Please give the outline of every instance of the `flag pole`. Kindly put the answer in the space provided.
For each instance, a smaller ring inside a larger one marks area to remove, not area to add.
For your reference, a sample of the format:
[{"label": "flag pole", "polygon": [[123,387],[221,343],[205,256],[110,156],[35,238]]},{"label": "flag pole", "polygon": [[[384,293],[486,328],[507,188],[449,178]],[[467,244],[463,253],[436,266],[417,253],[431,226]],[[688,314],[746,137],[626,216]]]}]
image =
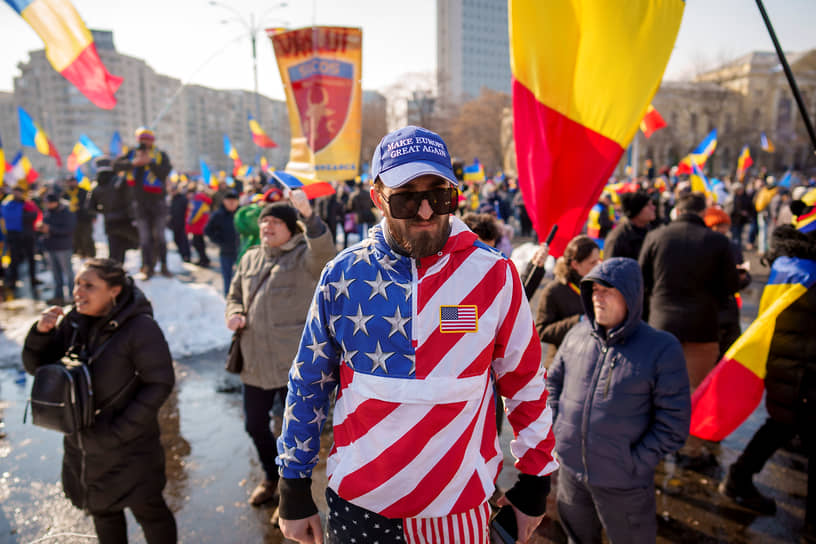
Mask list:
[{"label": "flag pole", "polygon": [[784,54],[763,4],[762,0],[756,0],[757,5],[769,33],[795,99],[809,135],[812,147],[812,151],[816,154],[816,134],[807,112],[806,107],[800,93],[792,72]]}]

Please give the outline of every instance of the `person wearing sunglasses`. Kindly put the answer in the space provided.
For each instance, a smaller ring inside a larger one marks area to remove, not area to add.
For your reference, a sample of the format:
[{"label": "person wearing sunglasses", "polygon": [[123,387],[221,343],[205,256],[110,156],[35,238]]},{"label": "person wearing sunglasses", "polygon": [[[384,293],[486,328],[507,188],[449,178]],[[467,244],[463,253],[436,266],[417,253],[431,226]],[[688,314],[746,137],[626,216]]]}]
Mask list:
[{"label": "person wearing sunglasses", "polygon": [[386,135],[375,150],[371,165],[371,200],[385,217],[371,229],[368,238],[342,252],[324,268],[291,370],[277,461],[281,474],[279,517],[282,534],[299,542],[324,542],[324,534],[311,491],[311,473],[319,458],[320,434],[336,390],[333,418],[334,445],[327,461],[328,542],[487,542],[491,495],[503,458],[496,431],[495,390],[506,399],[506,410],[516,438],[510,445],[520,474],[518,481],[497,503],[508,506],[517,522],[518,541],[526,542],[545,513],[550,473],[556,469],[541,350],[522,284],[512,262],[484,243],[454,213],[458,203],[458,188],[447,146],[436,133],[410,125]]}]

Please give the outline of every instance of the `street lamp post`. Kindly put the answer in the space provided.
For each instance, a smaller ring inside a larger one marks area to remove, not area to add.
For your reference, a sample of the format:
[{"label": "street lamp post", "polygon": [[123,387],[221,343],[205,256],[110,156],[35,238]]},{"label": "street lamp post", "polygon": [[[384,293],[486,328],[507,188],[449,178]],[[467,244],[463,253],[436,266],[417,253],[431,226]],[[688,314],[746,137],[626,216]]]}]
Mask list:
[{"label": "street lamp post", "polygon": [[249,35],[251,43],[253,64],[254,87],[255,103],[255,117],[258,123],[261,124],[260,99],[258,84],[257,57],[257,44],[256,40],[258,33],[264,30],[262,22],[271,11],[288,6],[286,2],[281,2],[273,6],[268,10],[256,21],[255,14],[250,13],[248,22],[238,10],[228,4],[214,0],[210,0],[209,5],[221,7],[230,11],[235,17],[220,22],[226,24],[232,21],[236,21],[242,25]]}]

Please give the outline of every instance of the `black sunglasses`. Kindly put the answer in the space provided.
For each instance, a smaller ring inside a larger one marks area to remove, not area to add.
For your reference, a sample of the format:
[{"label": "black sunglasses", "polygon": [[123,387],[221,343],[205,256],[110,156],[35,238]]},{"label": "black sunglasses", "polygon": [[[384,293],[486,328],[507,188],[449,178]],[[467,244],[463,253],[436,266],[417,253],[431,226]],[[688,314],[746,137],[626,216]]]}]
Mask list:
[{"label": "black sunglasses", "polygon": [[435,215],[445,215],[455,212],[458,206],[458,189],[454,187],[445,187],[425,191],[392,193],[389,197],[381,196],[389,206],[391,216],[396,219],[413,219],[418,213],[422,201],[427,200]]}]

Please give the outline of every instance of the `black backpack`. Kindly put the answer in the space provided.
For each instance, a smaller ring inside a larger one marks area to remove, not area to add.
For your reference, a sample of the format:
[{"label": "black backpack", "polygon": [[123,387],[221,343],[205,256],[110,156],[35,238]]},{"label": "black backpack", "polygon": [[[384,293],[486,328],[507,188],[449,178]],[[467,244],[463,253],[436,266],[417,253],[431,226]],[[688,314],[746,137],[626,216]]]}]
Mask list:
[{"label": "black backpack", "polygon": [[[93,360],[99,355],[106,345],[106,340],[85,363],[73,350],[73,345],[59,363],[40,366],[35,373],[29,400],[33,424],[38,426],[68,434],[72,434],[92,426],[95,417],[93,390],[90,369]],[[25,424],[28,409],[22,420]]]}]

